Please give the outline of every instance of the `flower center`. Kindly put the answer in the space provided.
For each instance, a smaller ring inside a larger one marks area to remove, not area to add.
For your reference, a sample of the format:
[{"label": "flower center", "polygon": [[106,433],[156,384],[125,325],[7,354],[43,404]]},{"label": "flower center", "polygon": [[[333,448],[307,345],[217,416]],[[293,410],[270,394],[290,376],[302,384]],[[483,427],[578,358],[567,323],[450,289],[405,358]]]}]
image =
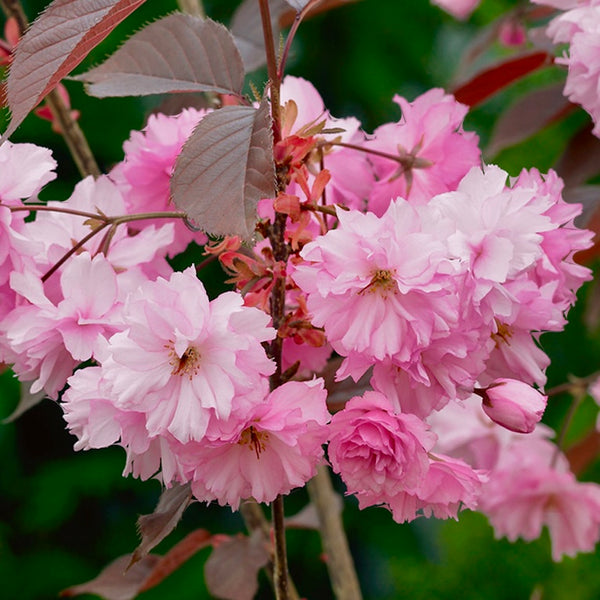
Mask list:
[{"label": "flower center", "polygon": [[391,294],[396,294],[398,290],[395,278],[395,271],[386,269],[375,269],[372,273],[372,278],[369,284],[363,288],[358,293],[360,294],[371,293],[379,293],[381,296],[386,297]]},{"label": "flower center", "polygon": [[491,334],[491,336],[494,341],[497,348],[503,343],[510,345],[510,341],[509,341],[513,334],[514,330],[510,325],[496,321],[497,328],[497,332]]},{"label": "flower center", "polygon": [[171,374],[183,376],[187,375],[190,380],[198,373],[200,366],[201,355],[197,349],[193,346],[189,346],[180,357],[176,354],[175,350],[171,347],[169,364],[172,366]]},{"label": "flower center", "polygon": [[241,436],[238,442],[241,445],[248,445],[249,450],[254,450],[257,459],[260,459],[260,453],[266,449],[266,443],[270,435],[266,432],[257,431],[253,426],[251,426],[242,432]]}]

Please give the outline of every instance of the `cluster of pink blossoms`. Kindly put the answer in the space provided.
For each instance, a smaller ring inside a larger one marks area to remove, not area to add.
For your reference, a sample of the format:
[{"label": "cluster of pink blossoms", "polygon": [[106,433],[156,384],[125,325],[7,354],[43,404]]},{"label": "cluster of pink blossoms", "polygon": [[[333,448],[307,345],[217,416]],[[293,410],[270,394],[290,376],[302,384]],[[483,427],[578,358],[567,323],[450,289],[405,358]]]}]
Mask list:
[{"label": "cluster of pink blossoms", "polygon": [[[167,260],[191,243],[206,244],[206,236],[188,230],[180,219],[170,217],[169,180],[178,151],[205,113],[190,109],[175,117],[155,116],[125,144],[125,159],[107,176],[81,181],[69,199],[34,208],[36,219],[26,221],[27,204],[54,175],[50,153],[32,146],[2,145],[0,158],[13,166],[0,172],[0,214],[2,226],[0,351],[21,381],[61,402],[78,450],[120,444],[128,454],[125,471],[143,479],[158,475],[166,485],[190,482],[195,498],[236,507],[247,497],[264,503],[305,484],[327,458],[361,506],[384,505],[400,523],[423,515],[454,519],[463,507],[485,511],[499,535],[532,539],[547,525],[552,535],[555,558],[593,547],[600,534],[599,490],[595,485],[578,483],[539,422],[547,402],[542,390],[548,358],[538,343],[542,331],[560,331],[578,288],[591,274],[573,261],[573,253],[590,246],[591,234],[572,225],[581,208],[561,200],[562,181],[552,172],[524,171],[513,181],[497,166],[481,166],[477,136],[461,128],[467,109],[438,88],[410,101],[396,97],[403,116],[367,135],[355,119],[335,119],[327,112],[317,91],[305,80],[289,77],[282,83],[283,137],[275,146],[276,161],[287,169],[288,188],[275,199],[263,199],[258,208],[263,224],[277,211],[288,215],[285,237],[289,253],[288,261],[277,261],[267,239],[241,252],[239,240],[228,238],[207,250],[217,255],[238,289],[210,300],[194,267],[175,273]],[[370,389],[360,396],[325,389],[321,373],[341,357],[336,380],[369,381]],[[275,276],[286,277],[286,312],[278,332],[271,325],[269,298]],[[277,367],[264,349],[277,335],[282,339],[285,382],[271,391],[269,379]],[[118,227],[102,220],[117,215],[138,215]],[[318,211],[323,194],[336,210]],[[576,524],[568,519],[572,511],[582,516]]]}]

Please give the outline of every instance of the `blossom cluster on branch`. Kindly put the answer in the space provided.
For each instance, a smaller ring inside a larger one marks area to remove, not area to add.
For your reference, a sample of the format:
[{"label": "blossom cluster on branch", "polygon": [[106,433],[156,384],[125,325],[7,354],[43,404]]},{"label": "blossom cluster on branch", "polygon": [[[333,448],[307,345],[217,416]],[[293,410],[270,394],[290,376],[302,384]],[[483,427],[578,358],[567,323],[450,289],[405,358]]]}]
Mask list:
[{"label": "blossom cluster on branch", "polygon": [[[170,202],[169,182],[178,154],[194,128],[212,111],[188,109],[175,116],[155,115],[124,144],[125,158],[107,175],[82,180],[67,201],[33,204],[40,189],[54,177],[55,163],[46,149],[7,142],[0,149],[0,215],[2,224],[0,353],[23,383],[60,401],[78,450],[120,444],[127,452],[125,472],[144,479],[158,475],[166,486],[189,482],[197,500],[236,507],[247,497],[264,503],[305,484],[327,459],[362,506],[383,505],[399,523],[422,515],[454,519],[463,507],[487,513],[498,535],[533,539],[546,524],[552,536],[554,558],[592,549],[600,535],[600,487],[577,482],[546,427],[538,425],[547,402],[543,390],[548,358],[538,343],[541,332],[562,330],[577,290],[591,273],[572,259],[575,252],[590,247],[592,234],[573,225],[581,206],[564,202],[558,175],[525,169],[514,180],[495,165],[482,165],[477,136],[461,127],[468,108],[437,88],[410,101],[396,96],[402,117],[366,135],[355,118],[332,118],[312,84],[289,76],[282,83],[281,137],[273,146],[277,170],[285,186],[276,197],[260,200],[255,238],[249,244],[230,236],[218,243],[193,230]],[[235,289],[210,300],[194,267],[175,272],[168,261],[192,243],[205,245],[208,256],[218,257]],[[265,233],[279,214],[285,216],[284,260]],[[279,279],[285,283],[285,307],[276,331],[271,320],[273,289]],[[323,375],[340,358],[335,380],[353,380],[350,395],[339,401],[334,382],[325,387]],[[271,348],[279,340],[282,361],[277,365]],[[278,368],[280,384],[273,388],[269,379]]]}]

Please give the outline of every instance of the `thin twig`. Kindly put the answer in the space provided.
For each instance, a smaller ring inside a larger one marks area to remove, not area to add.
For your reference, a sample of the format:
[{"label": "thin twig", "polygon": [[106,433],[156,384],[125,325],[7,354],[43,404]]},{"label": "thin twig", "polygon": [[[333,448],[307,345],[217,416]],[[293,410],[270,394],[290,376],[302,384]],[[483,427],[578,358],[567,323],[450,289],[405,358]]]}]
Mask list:
[{"label": "thin twig", "polygon": [[309,11],[313,9],[315,5],[322,1],[320,0],[310,0],[301,11],[297,12],[285,42],[285,46],[281,56],[281,58],[278,69],[278,76],[279,80],[282,80],[291,45],[294,39],[299,26]]},{"label": "thin twig", "polygon": [[271,102],[271,112],[273,120],[273,124],[274,144],[280,140],[281,123],[280,110],[280,86],[281,82],[278,72],[277,60],[275,51],[273,31],[272,27],[270,10],[268,0],[259,0],[266,54],[268,74],[270,80]]},{"label": "thin twig", "polygon": [[[271,529],[270,524],[264,515],[259,504],[252,500],[248,500],[241,503],[240,510],[246,526],[250,534],[258,530],[261,532],[266,542],[271,543]],[[289,600],[300,600],[300,597],[292,580],[288,574],[288,594]],[[273,557],[265,567],[266,574],[274,590],[274,562]]]},{"label": "thin twig", "polygon": [[362,596],[357,576],[340,514],[338,510],[335,495],[327,467],[320,466],[316,475],[308,484],[308,491],[319,518],[322,541],[327,562],[326,562],[334,593],[337,600],[361,600]]},{"label": "thin twig", "polygon": [[287,555],[285,537],[285,529],[284,516],[283,497],[279,494],[272,504],[272,516],[275,546],[274,581],[275,592],[277,600],[289,600],[289,589],[287,561]]}]

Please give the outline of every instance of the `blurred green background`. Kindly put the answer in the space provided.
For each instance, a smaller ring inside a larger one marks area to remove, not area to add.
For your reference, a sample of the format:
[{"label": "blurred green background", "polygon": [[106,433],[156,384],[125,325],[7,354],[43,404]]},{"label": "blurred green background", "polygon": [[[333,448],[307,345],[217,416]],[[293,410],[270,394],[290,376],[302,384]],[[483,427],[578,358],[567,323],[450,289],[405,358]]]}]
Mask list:
[{"label": "blurred green background", "polygon": [[[56,597],[60,590],[92,578],[111,560],[136,548],[135,520],[139,514],[151,512],[159,496],[159,484],[121,478],[125,454],[118,448],[75,454],[58,406],[47,399],[13,423],[0,426],[0,566],[0,597],[7,600],[39,600]],[[600,597],[600,554],[584,555],[553,564],[547,536],[531,544],[494,541],[492,530],[482,515],[464,512],[458,523],[422,519],[404,527],[395,524],[386,510],[373,508],[359,513],[354,499],[347,500],[344,516],[366,599],[562,600],[594,600]],[[433,86],[452,87],[462,53],[482,28],[519,3],[515,1],[485,0],[467,23],[457,22],[425,0],[363,0],[312,18],[301,27],[287,71],[313,81],[334,116],[357,115],[367,131],[400,116],[391,99],[396,92],[411,99]],[[80,85],[67,81],[73,107],[81,111],[80,123],[104,171],[122,158],[122,144],[132,129],[141,129],[150,110],[160,102],[160,98],[99,100],[86,96]],[[582,377],[600,368],[600,334],[582,325],[586,299],[592,294],[588,285],[582,292],[582,302],[572,314],[572,323],[566,333],[546,336],[542,343],[555,361],[549,373],[551,385],[565,381],[569,372]],[[515,176],[523,166],[548,170],[561,153],[569,135],[587,119],[579,112],[493,159]],[[289,531],[290,569],[302,596],[312,599],[332,598],[317,534],[311,531]],[[67,198],[78,177],[65,145],[46,122],[30,116],[11,139],[51,147],[58,162],[59,177],[44,193],[45,198]],[[182,600],[208,598],[201,571],[209,551],[204,549],[158,587],[140,596],[145,599],[176,598]],[[240,517],[229,510],[195,504],[188,509],[178,529],[155,550],[161,554],[190,531],[201,526],[213,532],[234,533],[243,529]],[[529,86],[563,77],[559,70],[553,67],[507,90],[471,113],[464,128],[479,132],[484,147],[499,111]],[[149,0],[124,23],[78,69],[97,63],[118,46],[123,38],[147,22],[176,8],[176,1]],[[0,418],[9,415],[17,402],[18,384],[8,372],[0,378]],[[237,3],[233,0],[205,0],[207,14],[227,24]],[[574,439],[592,423],[596,410],[589,398],[576,418],[570,436]],[[559,423],[568,405],[568,398],[558,397],[549,411],[549,422]],[[292,494],[286,506],[291,514],[307,501],[304,490]],[[29,18],[35,17],[45,3],[23,2]],[[260,599],[272,597],[265,581],[261,581]],[[252,78],[261,87],[267,75],[259,71]],[[593,478],[599,473],[593,468],[583,476]]]}]

